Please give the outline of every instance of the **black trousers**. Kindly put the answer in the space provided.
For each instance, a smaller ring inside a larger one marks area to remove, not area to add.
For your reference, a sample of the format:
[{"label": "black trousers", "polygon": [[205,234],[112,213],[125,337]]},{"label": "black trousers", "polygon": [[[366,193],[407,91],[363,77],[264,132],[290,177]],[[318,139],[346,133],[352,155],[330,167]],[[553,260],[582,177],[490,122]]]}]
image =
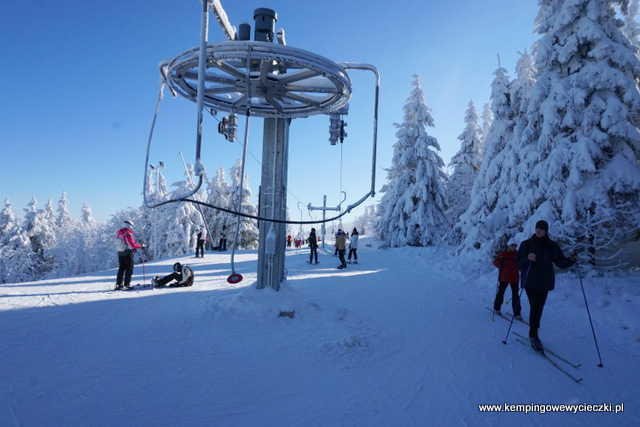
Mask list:
[{"label": "black trousers", "polygon": [[357,256],[357,249],[351,248],[350,247],[348,255],[348,259],[351,260],[352,254],[353,254],[355,260],[357,261],[358,257]]},{"label": "black trousers", "polygon": [[124,285],[128,287],[130,284],[132,274],[134,266],[134,256],[132,250],[127,250],[122,252],[118,252],[119,266],[116,283],[118,285],[122,285],[124,280]]},{"label": "black trousers", "polygon": [[182,278],[182,274],[177,272],[174,272],[162,278],[158,279],[158,283],[162,286],[164,286],[171,282],[172,280],[178,281]]},{"label": "black trousers", "polygon": [[501,306],[504,301],[504,295],[507,288],[509,286],[511,287],[512,299],[512,306],[514,311],[514,315],[521,315],[521,307],[518,290],[518,284],[516,283],[499,282],[498,288],[494,302],[494,310],[500,311]]},{"label": "black trousers", "polygon": [[529,336],[531,337],[538,338],[538,330],[540,326],[540,322],[544,306],[546,302],[548,291],[542,291],[529,289],[525,289],[530,305],[530,315],[529,319],[530,329]]},{"label": "black trousers", "polygon": [[345,254],[346,250],[344,249],[339,249],[338,252],[339,258],[343,267],[346,266]]},{"label": "black trousers", "polygon": [[201,239],[199,240],[197,240],[196,253],[196,257],[198,256],[198,252],[200,252],[200,253],[203,258],[204,252],[204,244],[205,240]]},{"label": "black trousers", "polygon": [[316,265],[318,262],[318,258],[317,247],[311,246],[310,249],[311,249],[309,262],[312,263],[315,255],[315,261]]}]

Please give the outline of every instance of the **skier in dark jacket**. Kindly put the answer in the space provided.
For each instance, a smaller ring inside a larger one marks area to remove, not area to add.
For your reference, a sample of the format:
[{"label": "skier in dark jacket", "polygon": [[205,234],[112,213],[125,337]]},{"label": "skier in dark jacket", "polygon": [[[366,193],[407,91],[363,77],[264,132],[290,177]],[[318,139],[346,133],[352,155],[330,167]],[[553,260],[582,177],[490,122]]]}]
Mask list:
[{"label": "skier in dark jacket", "polygon": [[318,244],[317,239],[316,232],[315,228],[312,228],[311,231],[310,235],[308,239],[310,249],[311,249],[309,262],[310,264],[314,261],[313,260],[315,256],[315,264],[318,264],[318,252],[317,254]]},{"label": "skier in dark jacket", "polygon": [[521,313],[521,306],[518,293],[519,275],[518,267],[516,263],[517,247],[517,242],[512,238],[508,243],[508,247],[497,255],[493,262],[494,266],[499,268],[499,276],[498,281],[499,283],[494,302],[494,310],[497,314],[501,314],[501,306],[504,300],[504,295],[507,287],[511,286],[512,304],[514,315],[518,320],[522,320]]},{"label": "skier in dark jacket", "polygon": [[548,223],[542,219],[536,223],[534,235],[520,245],[517,255],[517,263],[522,275],[522,286],[526,292],[530,305],[530,315],[529,319],[530,327],[529,336],[533,349],[542,353],[544,349],[538,335],[538,330],[542,313],[548,293],[555,288],[555,279],[554,264],[560,268],[568,268],[575,264],[577,258],[575,254],[570,258],[565,257],[559,246],[548,237]]}]

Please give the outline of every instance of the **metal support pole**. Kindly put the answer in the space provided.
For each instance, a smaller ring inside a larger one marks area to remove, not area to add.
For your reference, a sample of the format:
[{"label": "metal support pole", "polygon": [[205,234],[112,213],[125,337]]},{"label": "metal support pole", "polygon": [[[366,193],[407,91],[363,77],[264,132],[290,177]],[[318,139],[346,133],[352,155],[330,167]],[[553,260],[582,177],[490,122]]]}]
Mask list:
[{"label": "metal support pole", "polygon": [[[288,166],[288,158],[289,128],[291,119],[268,118],[264,120],[262,168],[260,202],[260,217],[286,221]],[[257,288],[262,289],[269,286],[279,291],[280,284],[284,278],[284,266],[286,243],[286,223],[272,223],[265,221],[259,221],[258,277],[257,282]],[[267,244],[269,233],[272,228],[275,235],[275,254],[268,253]]]}]

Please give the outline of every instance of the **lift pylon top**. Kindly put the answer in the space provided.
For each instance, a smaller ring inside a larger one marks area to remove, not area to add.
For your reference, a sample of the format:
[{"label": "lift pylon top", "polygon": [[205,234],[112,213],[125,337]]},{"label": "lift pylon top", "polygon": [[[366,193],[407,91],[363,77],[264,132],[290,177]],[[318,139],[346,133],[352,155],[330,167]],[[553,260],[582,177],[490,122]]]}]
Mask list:
[{"label": "lift pylon top", "polygon": [[[298,118],[327,113],[343,106],[349,101],[352,93],[352,85],[348,73],[338,64],[323,57],[307,51],[289,46],[257,41],[225,41],[206,45],[206,70],[203,106],[221,111],[243,114],[250,108],[250,115],[267,118]],[[198,68],[200,48],[191,48],[169,61],[161,63],[161,69],[170,88],[184,97],[196,102],[198,85]],[[247,74],[249,79],[251,95],[250,103],[247,91]]]}]

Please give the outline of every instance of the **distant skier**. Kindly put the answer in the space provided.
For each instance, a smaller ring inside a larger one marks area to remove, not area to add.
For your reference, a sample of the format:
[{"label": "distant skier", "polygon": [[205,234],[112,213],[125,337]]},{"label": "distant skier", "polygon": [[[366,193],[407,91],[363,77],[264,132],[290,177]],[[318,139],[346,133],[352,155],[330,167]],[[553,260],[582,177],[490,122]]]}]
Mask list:
[{"label": "distant skier", "polygon": [[501,306],[504,300],[504,296],[507,286],[511,286],[512,301],[512,305],[514,313],[516,319],[522,320],[521,313],[521,306],[518,293],[519,275],[518,267],[516,263],[517,247],[517,243],[515,239],[511,239],[508,243],[507,249],[499,253],[493,261],[494,266],[499,268],[498,287],[493,306],[494,310],[497,314],[501,314]]},{"label": "distant skier", "polygon": [[354,258],[354,263],[357,264],[358,262],[358,258],[357,253],[359,234],[356,228],[354,227],[351,234],[349,246],[348,261],[349,265],[351,262],[352,254]]},{"label": "distant skier", "polygon": [[538,330],[544,306],[549,292],[555,288],[555,279],[554,264],[560,268],[568,268],[575,264],[577,257],[576,253],[570,258],[565,257],[559,246],[548,237],[548,223],[543,220],[536,222],[534,235],[530,239],[523,241],[518,250],[516,262],[522,274],[522,286],[525,290],[530,304],[530,314],[529,321],[530,327],[529,336],[533,350],[544,353],[544,348],[538,336]]},{"label": "distant skier", "polygon": [[308,239],[310,250],[311,250],[310,255],[309,264],[313,263],[313,260],[315,256],[315,264],[318,264],[318,255],[317,251],[318,247],[318,243],[316,235],[316,231],[315,228],[312,228]]},{"label": "distant skier", "polygon": [[192,286],[194,279],[194,271],[189,267],[178,262],[173,265],[173,270],[174,272],[164,277],[155,276],[152,280],[152,284],[154,288],[161,288],[166,286],[173,287],[183,287]]},{"label": "distant skier", "polygon": [[338,251],[339,258],[342,264],[336,268],[343,269],[347,266],[345,258],[346,246],[346,237],[345,233],[340,230],[339,229],[339,233],[336,238],[336,247]]},{"label": "distant skier", "polygon": [[203,227],[198,227],[196,231],[197,244],[196,249],[196,253],[195,257],[197,258],[198,256],[199,251],[200,253],[200,257],[203,258],[204,254],[204,245],[206,238],[206,229]]},{"label": "distant skier", "polygon": [[134,240],[132,232],[133,222],[129,220],[124,221],[125,226],[117,231],[116,248],[118,253],[119,265],[116,282],[115,290],[127,290],[131,289],[130,283],[134,265],[134,252],[140,248],[144,249],[146,245],[137,244]]}]

